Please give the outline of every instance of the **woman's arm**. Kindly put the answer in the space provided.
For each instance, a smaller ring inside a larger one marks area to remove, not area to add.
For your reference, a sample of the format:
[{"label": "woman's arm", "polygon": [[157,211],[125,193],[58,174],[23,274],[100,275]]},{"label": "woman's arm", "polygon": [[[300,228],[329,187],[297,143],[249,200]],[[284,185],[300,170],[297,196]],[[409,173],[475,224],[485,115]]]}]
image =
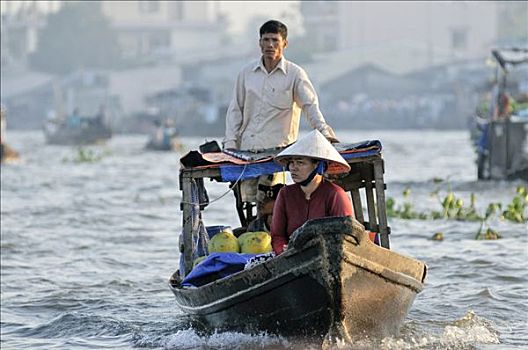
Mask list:
[{"label": "woman's arm", "polygon": [[329,196],[330,200],[328,204],[329,206],[329,216],[353,216],[354,214],[352,205],[351,200],[345,191],[336,185],[335,184],[333,195]]}]

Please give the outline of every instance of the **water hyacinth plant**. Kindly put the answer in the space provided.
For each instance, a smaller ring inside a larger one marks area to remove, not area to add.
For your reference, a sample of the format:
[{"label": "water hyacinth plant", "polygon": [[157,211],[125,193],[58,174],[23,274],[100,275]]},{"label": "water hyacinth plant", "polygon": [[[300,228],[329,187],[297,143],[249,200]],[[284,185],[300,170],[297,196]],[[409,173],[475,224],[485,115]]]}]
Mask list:
[{"label": "water hyacinth plant", "polygon": [[504,220],[519,223],[524,223],[528,221],[526,210],[528,207],[528,195],[526,187],[520,185],[516,190],[516,194],[512,199],[510,203],[506,205],[505,210],[502,210],[502,204],[494,202],[488,204],[487,208],[485,213],[481,214],[476,210],[476,196],[471,192],[469,205],[465,206],[462,198],[457,197],[453,191],[448,191],[444,197],[440,198],[437,190],[430,194],[439,198],[439,202],[441,206],[441,210],[436,210],[421,212],[416,211],[413,207],[409,199],[411,191],[408,187],[402,193],[405,200],[402,204],[397,204],[395,200],[391,197],[387,197],[387,216],[403,219],[420,219],[424,220],[445,219],[452,219],[466,221],[480,221],[488,219],[493,214],[499,214],[501,219]]},{"label": "water hyacinth plant", "polygon": [[502,218],[511,221],[519,223],[523,223],[528,221],[528,218],[526,213],[526,209],[528,206],[528,192],[525,186],[518,186],[516,190],[516,196],[513,198],[511,203],[507,205],[506,209],[502,213]]},{"label": "water hyacinth plant", "polygon": [[[397,204],[393,198],[387,197],[387,216],[403,219],[436,220],[434,219],[451,219],[465,221],[480,221],[481,225],[476,235],[475,239],[497,239],[501,238],[500,234],[486,225],[489,219],[498,215],[500,219],[517,223],[524,223],[528,222],[528,217],[526,213],[528,206],[528,192],[525,186],[517,186],[515,195],[510,203],[506,205],[504,211],[502,204],[494,202],[488,204],[485,213],[481,214],[476,209],[476,196],[471,192],[469,205],[465,206],[462,198],[457,197],[450,188],[443,198],[440,197],[438,189],[432,192],[431,195],[438,198],[441,206],[441,210],[434,210],[426,212],[419,212],[413,209],[410,199],[410,189],[406,188],[402,193],[404,200],[402,204]],[[435,234],[432,239],[437,240],[443,239],[440,235]]]},{"label": "water hyacinth plant", "polygon": [[102,159],[104,155],[91,149],[80,147],[78,147],[75,156],[71,159],[65,158],[64,157],[63,162],[68,162],[70,161],[76,163],[91,163],[96,162]]}]

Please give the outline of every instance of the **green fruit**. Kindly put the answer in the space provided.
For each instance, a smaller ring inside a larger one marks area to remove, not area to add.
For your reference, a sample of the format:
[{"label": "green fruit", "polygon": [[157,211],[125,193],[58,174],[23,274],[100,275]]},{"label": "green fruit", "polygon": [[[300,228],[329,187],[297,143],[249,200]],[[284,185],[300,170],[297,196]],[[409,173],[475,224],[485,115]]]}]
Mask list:
[{"label": "green fruit", "polygon": [[271,236],[267,232],[261,231],[255,232],[247,232],[238,237],[238,241],[241,249],[241,253],[253,254],[257,254],[268,253],[272,251],[271,240]]},{"label": "green fruit", "polygon": [[206,256],[202,256],[197,258],[196,258],[193,263],[193,268],[201,262],[206,258]]},{"label": "green fruit", "polygon": [[208,249],[209,253],[218,252],[239,252],[240,250],[239,244],[236,238],[233,233],[227,231],[223,231],[214,235],[210,240],[208,244]]}]

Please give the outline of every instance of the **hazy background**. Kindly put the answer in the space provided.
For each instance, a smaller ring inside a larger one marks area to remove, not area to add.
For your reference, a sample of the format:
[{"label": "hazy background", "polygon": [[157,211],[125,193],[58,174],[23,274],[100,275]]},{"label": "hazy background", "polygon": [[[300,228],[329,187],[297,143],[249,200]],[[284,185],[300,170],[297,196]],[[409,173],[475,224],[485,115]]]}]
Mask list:
[{"label": "hazy background", "polygon": [[289,28],[289,46],[284,55],[304,67],[318,90],[322,112],[335,129],[385,129],[406,128],[463,129],[474,110],[479,96],[493,77],[493,68],[490,63],[490,48],[517,45],[528,46],[528,2],[470,1],[420,2],[286,1],[123,1],[77,2],[53,1],[1,1],[1,102],[7,111],[9,129],[37,129],[51,116],[65,117],[78,107],[84,116],[94,115],[103,105],[115,131],[125,133],[144,133],[150,131],[153,120],[172,119],[184,135],[223,135],[225,110],[229,102],[236,74],[245,64],[258,57],[258,29],[264,21],[274,18],[285,22]]},{"label": "hazy background", "polygon": [[[255,1],[112,1],[90,2],[37,1],[1,1],[1,102],[7,113],[7,143],[22,156],[20,161],[1,168],[1,349],[267,349],[317,349],[301,339],[224,332],[206,336],[190,327],[175,302],[166,282],[179,263],[178,237],[182,227],[178,173],[180,157],[209,139],[223,136],[226,109],[238,70],[258,57],[258,27],[271,17],[285,22],[289,28],[289,45],[284,55],[306,69],[318,92],[322,111],[341,141],[378,140],[382,141],[388,197],[400,206],[428,212],[441,209],[440,200],[452,190],[467,206],[476,195],[476,209],[483,215],[490,203],[500,202],[504,209],[526,181],[477,181],[475,155],[468,126],[481,96],[490,92],[495,67],[489,51],[494,47],[528,46],[528,2],[468,1],[409,2]],[[429,269],[426,287],[413,304],[400,336],[361,347],[365,349],[525,349],[527,344],[528,246],[527,225],[493,218],[485,222],[454,220],[391,219],[391,248],[425,262]],[[47,144],[41,127],[49,117],[66,118],[77,107],[84,118],[92,116],[103,106],[117,136],[106,144],[75,148]],[[204,218],[206,225],[238,225],[228,184],[206,181],[211,203]],[[179,130],[183,147],[175,152],[152,152],[145,150],[146,133],[150,133],[156,120],[171,119]],[[499,240],[475,240],[476,233],[490,227],[504,236]],[[528,92],[528,74],[515,82],[520,91]],[[429,239],[437,231],[446,234],[443,243]]]}]

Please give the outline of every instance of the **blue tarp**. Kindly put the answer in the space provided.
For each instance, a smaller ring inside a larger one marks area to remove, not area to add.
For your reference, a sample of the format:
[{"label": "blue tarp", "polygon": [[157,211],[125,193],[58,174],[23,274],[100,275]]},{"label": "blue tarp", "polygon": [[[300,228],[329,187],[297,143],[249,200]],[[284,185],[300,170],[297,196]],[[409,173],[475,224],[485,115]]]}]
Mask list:
[{"label": "blue tarp", "polygon": [[274,173],[283,171],[283,167],[277,163],[273,161],[267,161],[269,162],[256,163],[252,164],[240,165],[221,165],[220,168],[221,176],[223,181],[235,181],[239,179],[242,180],[246,179],[255,178],[261,175]]},{"label": "blue tarp", "polygon": [[379,154],[380,152],[379,150],[373,149],[374,150],[362,151],[364,152],[350,153],[345,153],[341,154],[342,157],[347,160],[349,159],[360,158],[366,157]]},{"label": "blue tarp", "polygon": [[489,136],[488,138],[489,130],[489,123],[485,123],[481,128],[481,133],[479,139],[478,137],[477,146],[477,152],[480,153],[484,154],[485,152],[489,150]]},{"label": "blue tarp", "polygon": [[246,263],[257,254],[226,253],[212,253],[196,266],[193,269],[185,278],[182,282],[182,286],[189,287],[198,287],[240,271],[244,270]]}]

